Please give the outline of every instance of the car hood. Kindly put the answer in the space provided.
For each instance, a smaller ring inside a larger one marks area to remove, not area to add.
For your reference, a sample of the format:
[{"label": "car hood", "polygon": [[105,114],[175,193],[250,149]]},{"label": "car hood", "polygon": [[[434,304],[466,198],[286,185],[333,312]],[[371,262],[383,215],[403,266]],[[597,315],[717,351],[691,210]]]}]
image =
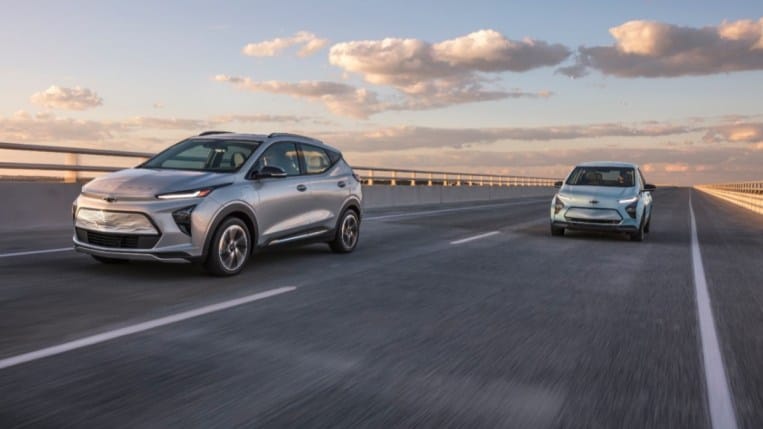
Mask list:
[{"label": "car hood", "polygon": [[161,169],[134,168],[115,172],[93,180],[81,188],[84,193],[102,197],[125,198],[153,198],[159,194],[189,190],[225,184],[232,181],[232,174],[198,171],[173,170]]},{"label": "car hood", "polygon": [[[575,186],[565,185],[559,192],[562,201],[568,206],[579,206],[586,207],[591,206],[613,208],[618,206],[618,200],[630,198],[638,195],[636,187],[617,187],[595,186]],[[591,201],[597,201],[597,203],[591,203]]]}]

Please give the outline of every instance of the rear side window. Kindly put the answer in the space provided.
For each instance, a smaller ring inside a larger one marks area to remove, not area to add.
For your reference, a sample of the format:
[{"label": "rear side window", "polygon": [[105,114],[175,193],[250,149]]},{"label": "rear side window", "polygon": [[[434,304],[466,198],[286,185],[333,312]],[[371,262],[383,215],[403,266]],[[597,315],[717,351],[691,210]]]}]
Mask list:
[{"label": "rear side window", "polygon": [[328,170],[334,163],[331,159],[328,152],[321,148],[309,145],[302,145],[302,154],[307,174],[319,174]]},{"label": "rear side window", "polygon": [[635,172],[633,168],[627,167],[589,166],[580,166],[575,168],[565,183],[569,185],[592,186],[623,187],[631,187],[635,185]]},{"label": "rear side window", "polygon": [[266,166],[274,166],[282,168],[289,176],[293,176],[300,175],[299,157],[294,143],[283,142],[274,144],[265,151],[255,164],[254,170],[259,171]]}]

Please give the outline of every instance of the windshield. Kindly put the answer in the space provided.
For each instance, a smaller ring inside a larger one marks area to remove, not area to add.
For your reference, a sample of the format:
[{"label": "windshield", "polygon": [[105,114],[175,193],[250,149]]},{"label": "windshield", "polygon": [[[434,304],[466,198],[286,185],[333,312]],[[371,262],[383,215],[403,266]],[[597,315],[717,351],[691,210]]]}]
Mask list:
[{"label": "windshield", "polygon": [[590,166],[586,167],[579,166],[575,168],[569,177],[566,183],[568,185],[595,186],[622,187],[633,187],[635,183],[634,169],[629,167]]},{"label": "windshield", "polygon": [[143,168],[168,169],[223,172],[233,172],[238,170],[258,147],[259,143],[254,141],[207,139],[189,139],[179,143],[158,154],[138,167]]}]

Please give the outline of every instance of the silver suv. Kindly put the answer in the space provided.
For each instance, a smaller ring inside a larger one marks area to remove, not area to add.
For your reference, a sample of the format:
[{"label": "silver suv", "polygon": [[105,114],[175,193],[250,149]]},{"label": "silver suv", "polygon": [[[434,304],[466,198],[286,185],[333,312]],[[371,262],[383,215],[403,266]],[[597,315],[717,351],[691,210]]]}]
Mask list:
[{"label": "silver suv", "polygon": [[86,184],[73,206],[74,246],[77,251],[89,254],[102,263],[114,263],[132,259],[201,262],[210,273],[226,276],[239,273],[255,249],[288,243],[325,242],[337,253],[352,253],[358,243],[362,210],[361,183],[339,151],[309,137],[282,133],[263,135],[210,131],[181,141],[136,167],[109,174]]}]

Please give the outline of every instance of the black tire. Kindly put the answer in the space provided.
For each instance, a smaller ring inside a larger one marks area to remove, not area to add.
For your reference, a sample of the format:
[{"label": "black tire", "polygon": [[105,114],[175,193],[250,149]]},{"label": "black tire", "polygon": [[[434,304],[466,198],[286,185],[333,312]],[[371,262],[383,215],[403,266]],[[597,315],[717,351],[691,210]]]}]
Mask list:
[{"label": "black tire", "polygon": [[630,234],[630,237],[631,241],[640,242],[644,241],[645,237],[646,228],[645,223],[643,217],[639,229],[635,232]]},{"label": "black tire", "polygon": [[240,273],[246,265],[252,252],[252,245],[253,241],[252,236],[245,222],[238,218],[231,217],[224,220],[217,228],[210,242],[206,259],[203,264],[206,271],[215,276],[232,276]]},{"label": "black tire", "polygon": [[355,248],[359,240],[360,232],[360,220],[357,212],[352,209],[347,209],[340,218],[337,224],[335,238],[328,243],[332,251],[336,253],[351,253]]},{"label": "black tire", "polygon": [[91,255],[92,258],[97,261],[104,264],[124,264],[129,262],[128,260],[124,259],[112,258],[95,255]]},{"label": "black tire", "polygon": [[552,237],[553,236],[563,236],[565,232],[565,228],[561,227],[557,227],[552,224],[550,227]]}]

